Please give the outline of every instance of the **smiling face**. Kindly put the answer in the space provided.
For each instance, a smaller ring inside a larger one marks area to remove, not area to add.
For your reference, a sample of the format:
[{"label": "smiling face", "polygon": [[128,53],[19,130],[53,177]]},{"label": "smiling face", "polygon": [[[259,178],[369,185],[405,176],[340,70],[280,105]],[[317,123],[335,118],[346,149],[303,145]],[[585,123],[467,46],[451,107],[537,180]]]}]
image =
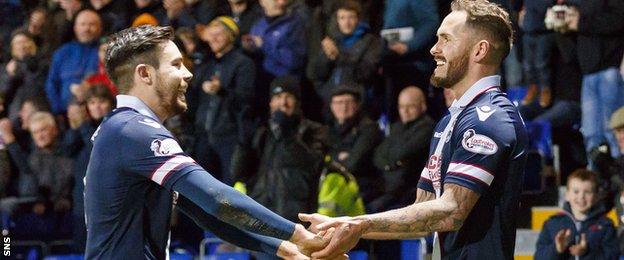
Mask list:
[{"label": "smiling face", "polygon": [[206,39],[211,49],[215,53],[219,53],[219,54],[223,52],[232,46],[233,42],[232,38],[230,34],[225,27],[219,24],[215,24],[208,27],[202,33],[202,38]]},{"label": "smiling face", "polygon": [[155,76],[156,78],[154,88],[156,95],[159,99],[159,102],[166,111],[173,115],[179,114],[187,110],[187,105],[185,95],[192,75],[183,63],[183,58],[181,53],[177,47],[171,40],[165,43],[159,58],[159,66],[156,70]]},{"label": "smiling face", "polygon": [[596,187],[591,181],[585,180],[585,181],[578,178],[573,178],[568,181],[568,187],[565,196],[566,200],[570,203],[573,213],[579,213],[586,214],[590,209],[593,205],[595,201],[595,191]]},{"label": "smiling face", "polygon": [[468,33],[463,30],[467,14],[463,11],[454,11],[445,18],[437,32],[438,39],[435,45],[431,48],[430,52],[433,56],[436,63],[436,67],[430,80],[431,84],[437,87],[450,88],[462,80],[468,72],[470,50],[473,42]]}]

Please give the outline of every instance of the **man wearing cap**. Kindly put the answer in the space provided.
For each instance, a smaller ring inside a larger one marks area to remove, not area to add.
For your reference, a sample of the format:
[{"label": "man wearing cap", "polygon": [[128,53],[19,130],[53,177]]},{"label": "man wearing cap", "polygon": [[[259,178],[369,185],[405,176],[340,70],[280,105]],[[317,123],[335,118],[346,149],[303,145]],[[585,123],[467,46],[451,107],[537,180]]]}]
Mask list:
[{"label": "man wearing cap", "polygon": [[328,143],[330,146],[329,154],[333,162],[332,165],[342,165],[341,169],[334,169],[339,171],[345,169],[350,172],[356,177],[364,203],[367,204],[376,197],[381,194],[382,185],[379,185],[382,177],[377,172],[373,164],[373,155],[375,147],[382,141],[382,135],[376,123],[363,113],[361,107],[361,101],[363,90],[362,86],[354,84],[340,84],[332,91],[330,101],[330,107],[332,115],[332,119],[329,125],[329,130]]},{"label": "man wearing cap", "polygon": [[325,144],[327,132],[325,127],[302,116],[300,105],[300,88],[298,80],[291,76],[277,77],[271,84],[270,99],[270,117],[267,123],[259,128],[256,132],[251,146],[243,150],[237,150],[234,156],[232,164],[232,171],[235,180],[245,183],[250,197],[275,212],[292,221],[298,221],[297,212],[312,212],[317,210],[317,191],[322,159],[325,149]]},{"label": "man wearing cap", "polygon": [[208,43],[212,51],[212,56],[197,68],[190,90],[187,94],[190,122],[194,122],[193,133],[195,137],[192,154],[198,163],[226,183],[231,184],[231,178],[229,172],[231,156],[236,145],[245,145],[249,142],[253,133],[253,115],[251,107],[254,101],[254,89],[255,67],[252,60],[245,56],[234,44],[239,32],[236,24],[229,16],[219,16],[200,30],[200,38]]}]

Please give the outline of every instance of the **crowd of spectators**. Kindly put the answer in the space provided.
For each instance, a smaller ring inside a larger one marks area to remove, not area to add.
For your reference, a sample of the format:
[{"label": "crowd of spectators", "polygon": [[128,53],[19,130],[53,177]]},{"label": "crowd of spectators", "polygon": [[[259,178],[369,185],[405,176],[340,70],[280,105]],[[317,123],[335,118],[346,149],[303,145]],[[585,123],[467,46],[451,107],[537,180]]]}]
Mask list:
[{"label": "crowd of spectators", "polygon": [[[441,19],[448,13],[451,0],[324,0],[13,0],[0,2],[0,203],[2,214],[14,219],[14,236],[21,239],[46,239],[73,238],[77,252],[84,248],[83,182],[91,148],[90,138],[107,113],[115,108],[117,88],[107,77],[104,62],[108,37],[125,27],[147,25],[172,26],[176,32],[175,42],[185,56],[185,63],[194,75],[187,92],[188,112],[165,122],[185,149],[202,166],[222,182],[233,185],[272,210],[295,222],[298,212],[316,212],[320,176],[323,171],[347,172],[355,176],[367,212],[384,211],[413,203],[420,169],[424,168],[435,124],[453,100],[452,92],[431,87],[428,79],[436,66],[430,54]],[[624,3],[620,0],[493,0],[507,9],[515,20],[516,41],[500,72],[505,78],[504,88],[526,86],[526,95],[518,104],[525,121],[546,123],[554,132],[579,133],[576,142],[567,140],[570,165],[592,169],[605,208],[621,207],[620,191],[623,186],[624,111],[613,113],[624,104]],[[383,255],[386,244],[374,250]]]}]

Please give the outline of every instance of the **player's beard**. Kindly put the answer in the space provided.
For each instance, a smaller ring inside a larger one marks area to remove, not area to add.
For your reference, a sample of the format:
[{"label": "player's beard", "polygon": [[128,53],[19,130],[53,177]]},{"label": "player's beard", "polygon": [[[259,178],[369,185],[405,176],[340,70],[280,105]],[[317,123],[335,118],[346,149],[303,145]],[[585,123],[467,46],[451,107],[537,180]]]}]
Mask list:
[{"label": "player's beard", "polygon": [[434,71],[430,79],[431,84],[436,87],[446,88],[450,88],[457,83],[462,80],[467,73],[468,70],[469,52],[464,52],[464,54],[457,58],[452,60],[447,60],[444,66],[448,66],[445,76],[436,76]]},{"label": "player's beard", "polygon": [[164,107],[170,115],[177,115],[182,113],[187,110],[187,106],[185,96],[187,86],[182,86],[182,80],[172,80],[168,82],[162,77],[158,77],[157,82],[156,93],[161,101]]}]

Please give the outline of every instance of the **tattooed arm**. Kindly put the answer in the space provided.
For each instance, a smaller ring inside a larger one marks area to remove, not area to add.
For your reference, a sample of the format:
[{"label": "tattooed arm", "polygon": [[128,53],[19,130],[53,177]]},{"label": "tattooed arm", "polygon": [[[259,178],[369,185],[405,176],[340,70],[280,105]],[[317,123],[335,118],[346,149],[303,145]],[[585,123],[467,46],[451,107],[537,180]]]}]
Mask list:
[{"label": "tattooed arm", "polygon": [[395,239],[420,236],[433,231],[451,231],[459,229],[475,204],[479,197],[478,193],[467,188],[453,184],[445,184],[444,193],[440,198],[411,205],[403,208],[370,215],[364,215],[351,218],[338,218],[332,219],[316,226],[319,230],[325,230],[332,227],[336,228],[334,236],[329,244],[322,250],[311,255],[315,258],[330,259],[348,251],[355,246],[361,237],[367,237],[383,239]]},{"label": "tattooed arm", "polygon": [[[429,234],[429,232],[403,232],[381,231],[376,232],[374,231],[363,234],[363,238],[367,239],[384,240],[402,239],[411,238],[423,237]],[[417,195],[414,204],[434,200],[435,198],[435,194],[419,188],[417,191]]]},{"label": "tattooed arm", "polygon": [[479,197],[478,193],[467,188],[454,184],[447,184],[444,188],[444,193],[440,198],[420,203],[416,203],[407,207],[376,214],[354,217],[352,221],[361,222],[364,235],[373,232],[400,233],[416,233],[440,231],[453,231],[459,229],[477,201]]}]

